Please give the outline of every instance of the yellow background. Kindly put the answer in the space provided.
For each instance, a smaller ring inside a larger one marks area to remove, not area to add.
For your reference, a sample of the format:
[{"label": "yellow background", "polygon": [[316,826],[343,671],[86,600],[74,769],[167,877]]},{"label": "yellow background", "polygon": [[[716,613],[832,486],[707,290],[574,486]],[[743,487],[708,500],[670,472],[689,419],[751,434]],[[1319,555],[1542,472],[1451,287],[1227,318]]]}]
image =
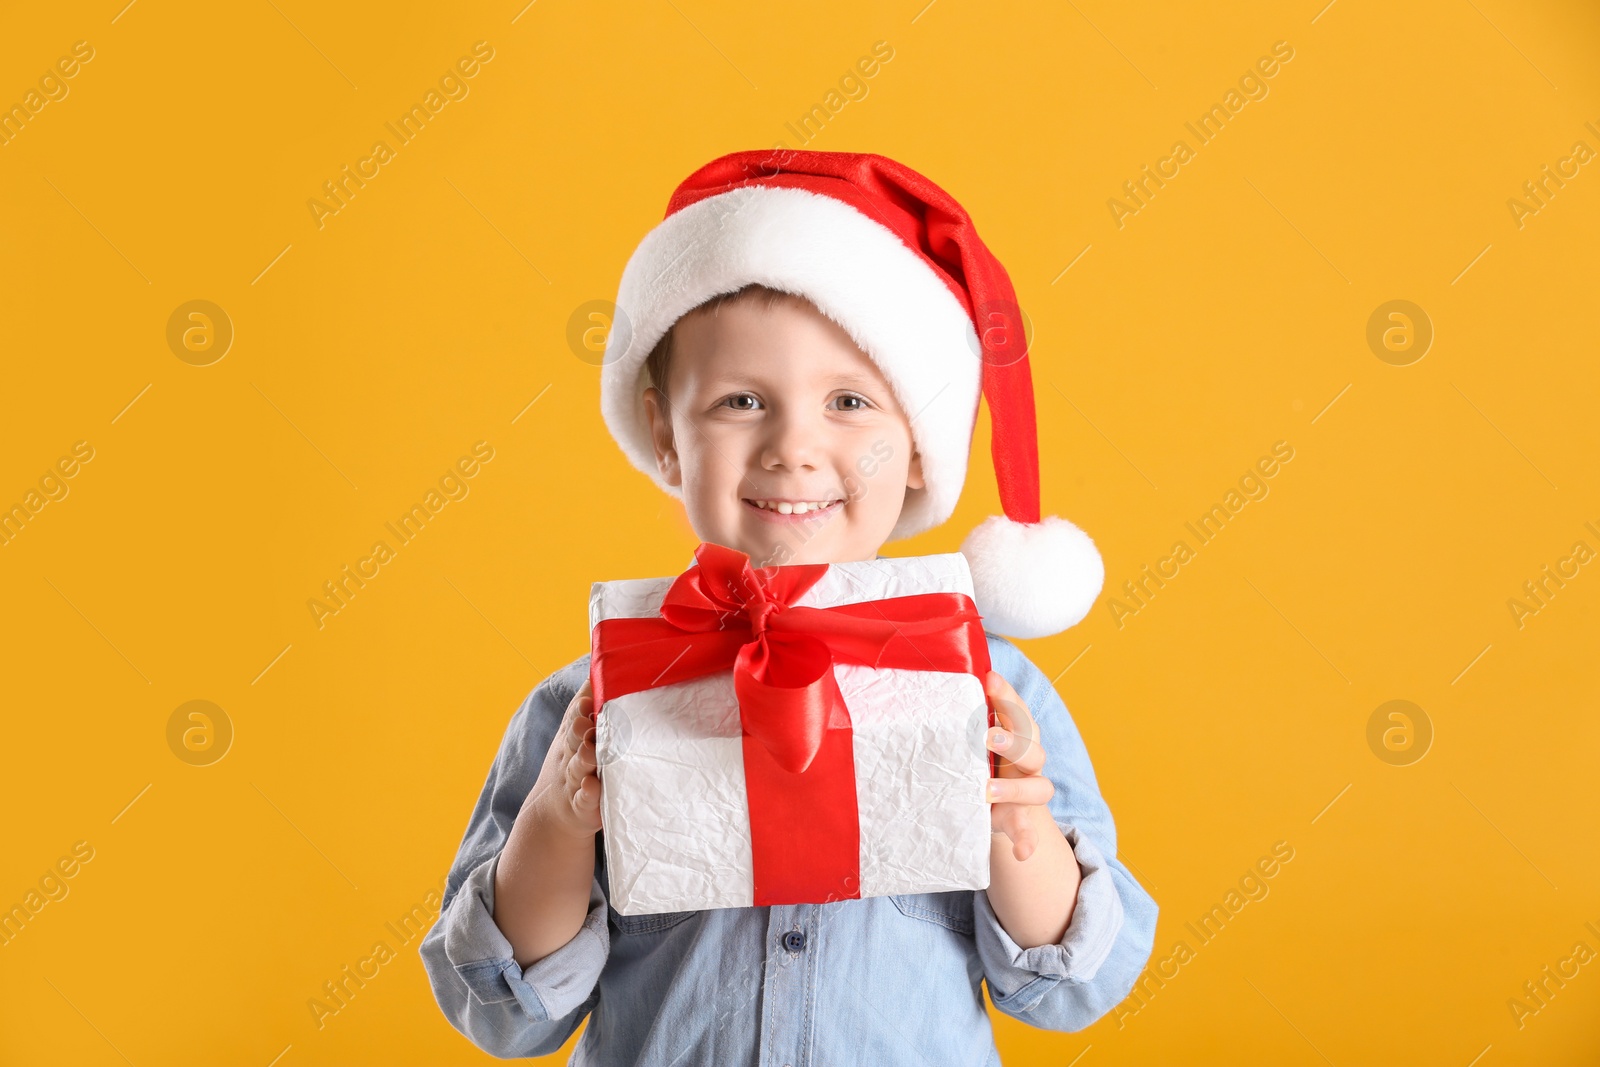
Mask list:
[{"label": "yellow background", "polygon": [[[613,295],[625,260],[684,174],[725,151],[772,145],[881,39],[895,54],[809,146],[882,152],[921,170],[962,200],[1010,271],[1033,322],[1046,507],[1090,531],[1107,559],[1107,597],[1156,561],[1280,439],[1295,459],[1138,614],[1116,623],[1104,599],[1080,626],[1025,650],[1058,683],[1087,741],[1129,860],[1161,905],[1157,960],[1280,839],[1295,859],[1164,987],[1079,1034],[1044,1033],[996,1018],[1007,1063],[1590,1063],[1600,1047],[1600,964],[1591,962],[1520,1026],[1506,1003],[1600,928],[1595,650],[1600,567],[1592,561],[1519,627],[1507,602],[1600,526],[1593,322],[1600,176],[1590,163],[1520,229],[1506,202],[1600,125],[1600,15],[1582,3],[1183,5],[903,3],[784,8],[722,2],[332,5],[280,0],[219,4],[108,1],[13,7],[0,29],[0,103],[20,99],[78,39],[96,55],[0,154],[4,418],[0,420],[0,504],[18,503],[79,439],[96,455],[0,554],[4,728],[0,905],[9,909],[80,839],[96,854],[0,955],[0,1063],[488,1063],[438,1013],[412,943],[320,1030],[306,1003],[442,881],[510,715],[539,678],[586,650],[585,601],[591,580],[677,573],[694,543],[679,510],[626,464],[597,417],[597,373],[564,339],[573,309]],[[470,488],[320,630],[306,605],[480,439],[496,450]],[[480,39],[495,49],[469,88],[319,230],[307,204]],[[1154,162],[1278,40],[1295,57],[1120,230],[1106,202]],[[1394,298],[1416,302],[1434,324],[1432,350],[1408,367],[1381,362],[1365,342],[1368,315]],[[219,363],[192,367],[167,347],[168,316],[194,298],[223,307],[237,336]],[[166,742],[173,709],[198,698],[222,707],[236,734],[219,763],[187,766]],[[1435,737],[1421,762],[1393,767],[1368,748],[1368,717],[1392,698],[1423,708]],[[948,551],[997,501],[982,460],[954,521],[893,551]]]}]

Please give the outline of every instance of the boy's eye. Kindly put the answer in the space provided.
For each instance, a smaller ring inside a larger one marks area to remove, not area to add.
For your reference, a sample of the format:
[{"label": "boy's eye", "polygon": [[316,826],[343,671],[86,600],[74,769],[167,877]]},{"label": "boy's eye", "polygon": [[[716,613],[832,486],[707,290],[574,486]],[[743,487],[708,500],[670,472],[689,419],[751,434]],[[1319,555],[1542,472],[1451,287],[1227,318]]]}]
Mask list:
[{"label": "boy's eye", "polygon": [[865,410],[869,405],[865,398],[854,394],[842,394],[835,398],[833,404],[837,410],[854,412]]},{"label": "boy's eye", "polygon": [[757,410],[760,405],[758,400],[753,395],[746,393],[732,395],[725,399],[723,403],[734,410],[743,411],[750,411]]}]

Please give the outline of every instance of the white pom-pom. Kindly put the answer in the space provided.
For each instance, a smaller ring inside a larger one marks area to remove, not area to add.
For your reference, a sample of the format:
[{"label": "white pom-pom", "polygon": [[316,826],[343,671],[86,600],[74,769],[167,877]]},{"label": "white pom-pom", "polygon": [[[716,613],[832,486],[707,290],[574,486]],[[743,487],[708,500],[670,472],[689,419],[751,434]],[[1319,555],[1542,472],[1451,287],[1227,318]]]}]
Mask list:
[{"label": "white pom-pom", "polygon": [[973,576],[976,607],[983,616],[985,629],[1016,638],[1038,638],[1058,633],[1083,620],[1104,586],[1104,563],[1094,543],[1084,531],[1065,519],[1051,516],[1036,524],[1023,524],[998,516],[985,520],[967,536],[961,548]]}]

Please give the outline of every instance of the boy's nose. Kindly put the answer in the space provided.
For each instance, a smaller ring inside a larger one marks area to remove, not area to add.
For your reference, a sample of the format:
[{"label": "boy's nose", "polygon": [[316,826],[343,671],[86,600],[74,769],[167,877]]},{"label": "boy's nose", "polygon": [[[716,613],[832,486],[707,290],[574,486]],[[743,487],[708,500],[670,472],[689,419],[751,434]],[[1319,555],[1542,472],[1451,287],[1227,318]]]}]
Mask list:
[{"label": "boy's nose", "polygon": [[813,470],[816,462],[816,428],[802,419],[787,417],[773,422],[770,436],[764,444],[761,457],[762,468],[769,470]]}]

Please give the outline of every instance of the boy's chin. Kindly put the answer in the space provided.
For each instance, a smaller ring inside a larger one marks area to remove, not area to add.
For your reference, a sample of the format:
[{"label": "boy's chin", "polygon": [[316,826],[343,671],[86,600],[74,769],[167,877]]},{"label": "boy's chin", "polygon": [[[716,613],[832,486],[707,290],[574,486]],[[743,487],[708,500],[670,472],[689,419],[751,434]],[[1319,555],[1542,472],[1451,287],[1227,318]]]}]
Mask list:
[{"label": "boy's chin", "polygon": [[803,544],[788,542],[763,542],[738,549],[749,554],[753,567],[830,564],[873,559],[878,555],[878,547],[848,544],[842,539],[818,536]]},{"label": "boy's chin", "polygon": [[813,522],[795,519],[778,526],[766,518],[743,515],[733,522],[720,521],[697,525],[697,533],[702,541],[718,544],[748,555],[753,567],[828,564],[876,559],[884,540],[865,533],[848,521],[849,516],[835,515]]},{"label": "boy's chin", "polygon": [[730,531],[724,536],[702,536],[701,540],[719,544],[747,555],[753,567],[764,567],[829,563],[872,557],[873,553],[851,555],[835,543],[835,539],[819,534],[805,540],[798,536],[791,541],[778,537],[735,534]]},{"label": "boy's chin", "polygon": [[801,545],[780,541],[752,540],[747,548],[740,548],[750,556],[752,566],[761,567],[799,565],[828,562],[823,546],[812,543]]}]

